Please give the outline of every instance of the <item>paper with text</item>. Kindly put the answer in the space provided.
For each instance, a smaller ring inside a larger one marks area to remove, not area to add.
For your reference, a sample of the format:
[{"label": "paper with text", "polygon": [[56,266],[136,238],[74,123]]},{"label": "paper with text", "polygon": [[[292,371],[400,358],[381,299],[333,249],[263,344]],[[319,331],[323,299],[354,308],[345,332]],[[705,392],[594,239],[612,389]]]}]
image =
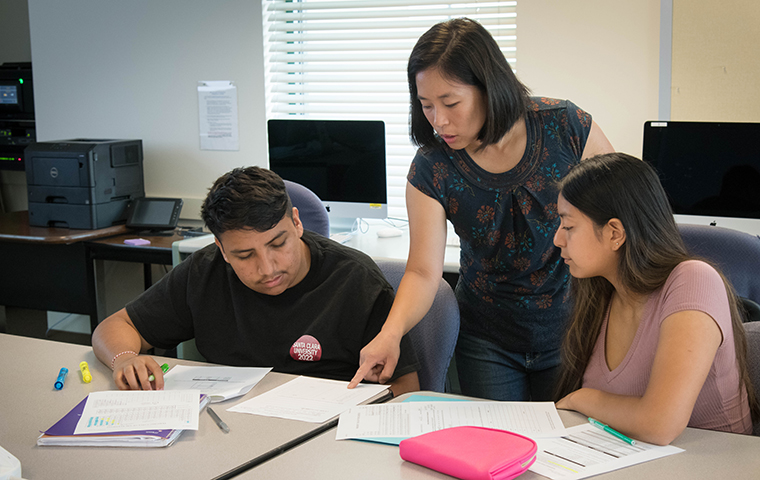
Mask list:
[{"label": "paper with text", "polygon": [[565,435],[565,429],[553,402],[456,402],[437,401],[425,402],[392,403],[354,407],[341,414],[335,439],[359,439],[371,437],[400,437],[407,438],[446,428],[458,426],[479,426],[507,430],[533,438]]},{"label": "paper with text", "polygon": [[164,390],[179,390],[196,389],[209,396],[212,403],[218,402],[244,395],[250,391],[255,385],[261,381],[268,372],[273,368],[269,367],[237,367],[215,366],[197,366],[175,365],[165,376],[165,383]]},{"label": "paper with text", "polygon": [[681,452],[685,450],[672,446],[657,446],[638,441],[635,445],[631,445],[589,424],[583,424],[567,429],[567,435],[557,438],[537,439],[538,449],[535,463],[530,467],[531,471],[554,480],[576,480],[608,472],[629,466]]},{"label": "paper with text", "polygon": [[201,81],[197,87],[199,107],[200,139],[200,150],[239,150],[238,112],[237,97],[237,87],[230,81]]},{"label": "paper with text", "polygon": [[198,430],[200,392],[196,390],[177,390],[175,391],[109,391],[93,392],[89,394],[81,416],[73,434],[103,433],[155,429],[163,429]]},{"label": "paper with text", "polygon": [[387,389],[388,385],[361,384],[352,390],[347,388],[348,382],[307,377],[301,376],[271,390],[228,409],[227,411],[253,414],[297,420],[315,423],[322,423],[329,420],[349,408],[357,405],[379,394]]}]

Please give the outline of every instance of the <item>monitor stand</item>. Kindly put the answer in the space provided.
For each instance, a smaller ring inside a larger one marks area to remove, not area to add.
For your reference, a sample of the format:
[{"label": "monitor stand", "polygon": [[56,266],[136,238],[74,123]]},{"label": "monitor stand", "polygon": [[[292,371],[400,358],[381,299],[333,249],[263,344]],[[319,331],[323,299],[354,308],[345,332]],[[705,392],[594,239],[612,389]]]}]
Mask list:
[{"label": "monitor stand", "polygon": [[330,233],[349,233],[358,227],[357,218],[335,217],[330,217]]}]

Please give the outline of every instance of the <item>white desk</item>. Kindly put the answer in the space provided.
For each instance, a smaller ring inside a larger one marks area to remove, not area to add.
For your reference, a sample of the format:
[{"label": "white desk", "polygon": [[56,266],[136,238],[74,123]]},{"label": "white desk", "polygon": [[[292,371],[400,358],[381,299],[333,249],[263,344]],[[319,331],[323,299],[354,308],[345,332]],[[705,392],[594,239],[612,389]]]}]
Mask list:
[{"label": "white desk", "polygon": [[[265,479],[272,480],[299,478],[298,472],[307,472],[309,480],[346,480],[360,478],[364,480],[445,480],[451,477],[401,459],[396,446],[349,440],[335,441],[335,430],[331,430],[237,477],[241,480]],[[739,479],[760,478],[760,438],[735,434],[688,428],[672,444],[684,448],[684,452],[591,478],[622,480],[664,479]],[[567,427],[586,422],[584,417],[574,412],[560,411],[560,416]],[[537,480],[546,478],[529,471],[520,476],[519,480]],[[401,401],[407,395],[403,395],[393,401]],[[446,395],[427,392],[427,394],[441,396]]]},{"label": "white desk", "polygon": [[[381,221],[367,221],[367,231],[354,234],[345,244],[361,251],[376,260],[381,259],[399,260],[406,261],[408,257],[410,240],[408,226],[401,228],[403,235],[396,237],[379,238],[376,233],[381,229],[388,228],[387,224]],[[460,259],[460,248],[456,246],[446,245],[443,271],[449,273],[459,273]],[[449,232],[449,237],[455,236],[454,232]]]},{"label": "white desk", "polygon": [[[319,424],[228,412],[227,408],[271,389],[295,377],[286,374],[270,373],[245,396],[214,405],[214,410],[230,426],[230,433],[224,434],[205,411],[201,412],[198,431],[186,431],[169,447],[153,448],[63,447],[37,446],[36,441],[41,431],[53,425],[90,392],[116,388],[109,368],[99,362],[90,347],[4,334],[0,334],[0,382],[3,386],[0,398],[0,445],[20,460],[23,477],[31,480],[54,479],[100,480],[153,478],[164,479],[211,479],[318,428]],[[79,362],[87,361],[94,380],[87,385],[80,379]],[[56,391],[53,386],[61,367],[67,367],[69,371],[63,390]],[[177,364],[200,364],[195,362],[167,358],[162,360],[173,366]]]},{"label": "white desk", "polygon": [[[365,226],[369,227],[365,233],[358,232],[349,239],[345,244],[365,253],[374,259],[386,259],[407,261],[409,246],[409,232],[408,227],[400,228],[403,232],[402,236],[381,238],[376,235],[378,231],[390,225],[378,220],[369,220]],[[213,243],[213,234],[179,241],[174,243],[172,247],[175,265],[191,253]],[[458,246],[447,245],[445,251],[444,266],[443,271],[447,273],[458,273],[460,264],[460,250]],[[451,230],[448,237],[455,235]]]}]

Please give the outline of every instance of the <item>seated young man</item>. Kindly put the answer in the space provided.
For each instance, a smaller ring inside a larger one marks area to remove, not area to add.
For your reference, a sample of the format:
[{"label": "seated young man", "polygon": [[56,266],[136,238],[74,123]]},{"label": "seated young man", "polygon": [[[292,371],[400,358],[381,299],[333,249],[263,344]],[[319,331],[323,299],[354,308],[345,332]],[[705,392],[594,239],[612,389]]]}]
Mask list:
[{"label": "seated young man", "polygon": [[[282,179],[270,170],[257,167],[236,168],[215,181],[201,209],[202,219],[215,236],[215,243],[194,253],[138,298],[102,322],[93,333],[92,342],[96,357],[114,370],[113,377],[119,389],[163,389],[162,370],[152,357],[138,354],[153,347],[170,348],[194,337],[199,352],[210,362],[233,366],[272,366],[274,371],[348,381],[355,375],[361,348],[379,333],[393,302],[393,290],[373,260],[361,252],[305,230],[288,196]],[[418,363],[406,338],[395,377],[390,380],[394,395],[419,389],[417,374]],[[151,373],[156,378],[152,383],[148,378]]]}]

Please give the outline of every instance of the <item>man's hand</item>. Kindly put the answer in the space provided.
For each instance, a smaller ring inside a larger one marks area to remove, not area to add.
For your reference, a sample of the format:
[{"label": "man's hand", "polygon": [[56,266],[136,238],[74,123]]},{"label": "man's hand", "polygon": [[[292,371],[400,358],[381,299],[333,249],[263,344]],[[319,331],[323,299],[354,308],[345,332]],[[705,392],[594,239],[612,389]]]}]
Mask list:
[{"label": "man's hand", "polygon": [[[120,390],[163,390],[164,385],[163,372],[158,364],[152,357],[143,355],[135,356],[129,355],[129,356],[118,358],[114,364],[113,378],[117,386]],[[153,383],[148,378],[151,373],[154,377]]]},{"label": "man's hand", "polygon": [[356,374],[350,382],[348,386],[349,389],[356,387],[362,380],[366,380],[383,384],[389,380],[392,376],[398,361],[400,354],[400,339],[381,331],[374,339],[361,350],[360,355],[360,365]]}]

